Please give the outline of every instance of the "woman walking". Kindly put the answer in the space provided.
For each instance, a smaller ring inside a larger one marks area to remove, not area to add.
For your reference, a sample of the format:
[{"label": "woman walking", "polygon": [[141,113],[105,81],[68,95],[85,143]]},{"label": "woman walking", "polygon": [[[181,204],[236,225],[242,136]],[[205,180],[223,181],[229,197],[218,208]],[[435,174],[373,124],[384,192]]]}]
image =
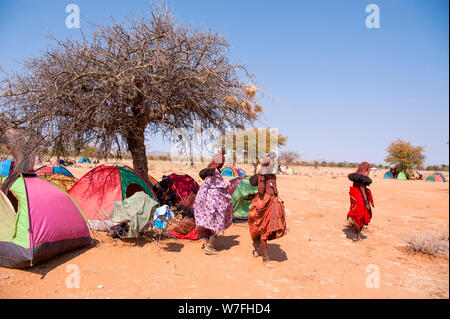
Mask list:
[{"label": "woman walking", "polygon": [[262,160],[261,168],[258,174],[251,177],[249,182],[254,186],[258,186],[258,193],[252,201],[250,210],[248,216],[249,227],[254,249],[252,253],[256,258],[260,255],[259,251],[262,250],[263,262],[269,269],[274,267],[269,261],[269,257],[267,249],[267,241],[279,238],[286,234],[286,227],[284,203],[278,196],[275,171],[275,162],[276,154],[271,152]]},{"label": "woman walking", "polygon": [[356,172],[348,175],[349,180],[353,182],[353,186],[350,187],[350,208],[347,217],[347,219],[351,218],[359,241],[361,230],[364,226],[368,225],[372,217],[372,207],[374,207],[374,203],[371,191],[367,188],[373,181],[369,178],[370,168],[370,164],[366,162],[362,162],[359,166]]},{"label": "woman walking", "polygon": [[206,238],[202,248],[207,255],[213,255],[217,254],[214,244],[218,234],[231,226],[233,219],[233,205],[231,196],[228,191],[229,183],[222,178],[220,171],[224,164],[223,152],[214,155],[211,162],[206,169],[201,170],[199,175],[204,181],[196,196],[194,204],[194,212],[196,225],[199,236]]}]

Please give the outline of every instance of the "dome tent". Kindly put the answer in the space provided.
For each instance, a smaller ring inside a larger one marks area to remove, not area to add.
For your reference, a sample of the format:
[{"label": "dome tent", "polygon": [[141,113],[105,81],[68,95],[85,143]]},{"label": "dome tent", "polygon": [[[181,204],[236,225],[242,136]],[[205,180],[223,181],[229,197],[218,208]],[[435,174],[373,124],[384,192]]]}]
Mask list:
[{"label": "dome tent", "polygon": [[85,156],[81,158],[78,162],[79,163],[91,163],[91,160]]},{"label": "dome tent", "polygon": [[2,193],[0,197],[0,267],[19,268],[31,267],[62,253],[78,249],[91,244],[91,239],[85,218],[74,200],[64,191],[54,184],[41,177],[23,174],[13,183],[7,196]]},{"label": "dome tent", "polygon": [[41,175],[60,174],[65,175],[70,177],[74,177],[72,173],[70,173],[70,171],[65,168],[61,166],[49,166],[45,165],[35,170],[34,173]]},{"label": "dome tent", "polygon": [[130,197],[139,191],[143,191],[153,199],[158,201],[151,187],[138,173],[128,166],[110,166],[100,165],[90,171],[77,181],[69,191],[69,193],[79,205],[87,218],[89,227],[96,230],[107,230],[114,224],[104,215],[103,211],[109,216],[113,209],[113,203]]},{"label": "dome tent", "polygon": [[243,178],[236,187],[232,195],[234,214],[234,218],[239,219],[247,219],[250,208],[253,195],[257,194],[258,190],[257,186],[252,186],[250,183],[250,178]]},{"label": "dome tent", "polygon": [[393,176],[391,172],[389,171],[385,173],[383,178],[388,179],[393,179]]},{"label": "dome tent", "polygon": [[221,170],[221,175],[224,177],[236,177],[240,176],[238,171],[233,167],[229,166],[225,167]]},{"label": "dome tent", "polygon": [[434,173],[428,177],[427,177],[426,181],[437,182],[446,182],[445,177],[441,174],[443,173],[436,173],[438,172]]},{"label": "dome tent", "polygon": [[398,180],[407,180],[407,178],[405,174],[406,173],[400,172],[397,177]]},{"label": "dome tent", "polygon": [[8,177],[13,168],[14,164],[14,160],[12,159],[7,159],[9,160],[0,161],[0,177]]}]

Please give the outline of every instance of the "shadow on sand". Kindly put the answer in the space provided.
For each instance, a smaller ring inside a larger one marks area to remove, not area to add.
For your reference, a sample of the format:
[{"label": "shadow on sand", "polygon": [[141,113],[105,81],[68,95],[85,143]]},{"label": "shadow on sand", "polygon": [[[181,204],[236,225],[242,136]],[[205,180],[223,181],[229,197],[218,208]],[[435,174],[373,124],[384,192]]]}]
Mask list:
[{"label": "shadow on sand", "polygon": [[288,259],[286,252],[283,250],[279,244],[274,244],[268,243],[267,246],[268,253],[269,255],[269,259],[273,261],[284,262],[282,261],[287,261]]},{"label": "shadow on sand", "polygon": [[84,253],[97,245],[96,239],[92,245],[81,248],[77,250],[68,252],[54,257],[35,266],[34,267],[22,269],[24,271],[29,272],[35,274],[41,275],[40,279],[44,279],[48,273],[61,265],[66,263],[71,260]]},{"label": "shadow on sand", "polygon": [[229,250],[230,248],[234,246],[239,245],[240,242],[237,240],[235,240],[241,236],[237,235],[232,235],[230,236],[218,236],[214,245],[217,251]]},{"label": "shadow on sand", "polygon": [[[342,230],[344,233],[347,239],[351,239],[353,241],[358,241],[357,233],[355,231],[352,225],[346,225]],[[367,238],[368,237],[361,232],[360,235],[360,240],[363,240]],[[361,229],[364,230],[364,228]]]}]

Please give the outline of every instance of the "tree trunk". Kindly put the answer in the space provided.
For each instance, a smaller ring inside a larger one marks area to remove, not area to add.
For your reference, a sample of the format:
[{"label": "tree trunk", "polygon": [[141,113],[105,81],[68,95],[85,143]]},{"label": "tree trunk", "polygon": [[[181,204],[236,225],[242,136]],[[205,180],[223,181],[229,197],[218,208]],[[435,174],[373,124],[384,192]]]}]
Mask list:
[{"label": "tree trunk", "polygon": [[252,174],[256,175],[257,173],[257,171],[258,163],[252,163],[252,164],[254,168],[254,173]]},{"label": "tree trunk", "polygon": [[128,149],[132,155],[133,165],[134,170],[138,172],[142,177],[146,181],[148,182],[148,168],[145,143],[144,130],[137,128],[132,132],[130,132],[126,138]]}]

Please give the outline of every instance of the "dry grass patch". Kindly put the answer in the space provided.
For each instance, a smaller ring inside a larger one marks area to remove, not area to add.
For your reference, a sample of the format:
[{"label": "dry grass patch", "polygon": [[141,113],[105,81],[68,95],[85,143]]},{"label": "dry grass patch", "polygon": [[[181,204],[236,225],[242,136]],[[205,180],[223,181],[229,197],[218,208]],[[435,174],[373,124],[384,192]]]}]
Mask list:
[{"label": "dry grass patch", "polygon": [[409,236],[407,240],[406,239],[408,251],[412,252],[419,253],[431,256],[444,255],[448,256],[449,244],[449,231],[440,233],[434,234],[429,233],[414,235]]}]

